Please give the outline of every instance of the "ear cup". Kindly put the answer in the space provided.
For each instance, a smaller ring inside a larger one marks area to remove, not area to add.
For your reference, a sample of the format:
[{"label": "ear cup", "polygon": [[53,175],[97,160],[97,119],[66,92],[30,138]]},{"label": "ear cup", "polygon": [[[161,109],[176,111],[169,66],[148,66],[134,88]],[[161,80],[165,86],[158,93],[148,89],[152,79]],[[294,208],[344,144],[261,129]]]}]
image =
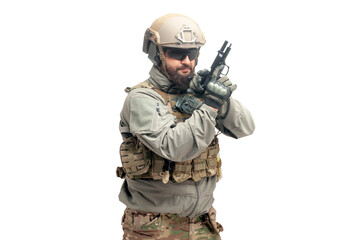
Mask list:
[{"label": "ear cup", "polygon": [[150,42],[148,50],[148,58],[152,61],[154,65],[158,66],[162,63],[161,62],[159,54],[158,48],[154,43]]},{"label": "ear cup", "polygon": [[149,30],[150,29],[147,29],[144,35],[143,46],[143,52],[147,54],[149,52],[149,48],[151,41],[149,39],[152,35]]}]

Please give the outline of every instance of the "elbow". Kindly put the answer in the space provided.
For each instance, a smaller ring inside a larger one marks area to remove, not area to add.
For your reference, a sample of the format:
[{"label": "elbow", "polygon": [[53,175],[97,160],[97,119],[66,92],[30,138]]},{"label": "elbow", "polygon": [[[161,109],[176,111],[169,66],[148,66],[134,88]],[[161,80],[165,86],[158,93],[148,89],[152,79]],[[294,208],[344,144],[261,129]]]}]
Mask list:
[{"label": "elbow", "polygon": [[247,125],[246,127],[244,126],[238,129],[242,129],[241,130],[233,134],[234,135],[233,137],[237,139],[244,137],[249,136],[253,134],[255,130],[255,126],[252,121],[251,124]]},{"label": "elbow", "polygon": [[248,136],[253,134],[255,130],[255,124],[253,119],[251,115],[250,114],[247,121],[246,122],[248,123],[243,125],[243,132],[244,136]]},{"label": "elbow", "polygon": [[255,127],[254,123],[250,126],[249,127],[247,131],[247,135],[246,136],[252,135],[253,134],[255,130]]},{"label": "elbow", "polygon": [[253,134],[255,130],[255,125],[253,121],[252,120],[250,125],[249,123],[249,126],[245,129],[244,134],[244,136],[249,136]]}]

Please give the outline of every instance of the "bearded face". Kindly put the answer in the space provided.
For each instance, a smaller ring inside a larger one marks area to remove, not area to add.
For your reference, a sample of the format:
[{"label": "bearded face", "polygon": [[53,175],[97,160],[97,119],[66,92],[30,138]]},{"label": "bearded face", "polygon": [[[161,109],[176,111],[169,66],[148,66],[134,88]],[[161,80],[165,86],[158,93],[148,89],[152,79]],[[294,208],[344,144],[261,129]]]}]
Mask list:
[{"label": "bearded face", "polygon": [[[175,83],[179,89],[183,89],[184,90],[188,88],[191,80],[191,78],[194,74],[195,63],[196,61],[194,56],[191,56],[187,55],[188,51],[185,51],[184,55],[179,57],[173,53],[169,51],[165,51],[165,62],[166,70],[169,75],[171,81]],[[192,60],[189,59],[191,58]]]},{"label": "bearded face", "polygon": [[170,80],[174,82],[177,86],[179,88],[184,90],[188,88],[191,80],[191,78],[194,74],[194,67],[188,64],[182,64],[179,66],[174,66],[166,64],[166,69],[170,77]]}]

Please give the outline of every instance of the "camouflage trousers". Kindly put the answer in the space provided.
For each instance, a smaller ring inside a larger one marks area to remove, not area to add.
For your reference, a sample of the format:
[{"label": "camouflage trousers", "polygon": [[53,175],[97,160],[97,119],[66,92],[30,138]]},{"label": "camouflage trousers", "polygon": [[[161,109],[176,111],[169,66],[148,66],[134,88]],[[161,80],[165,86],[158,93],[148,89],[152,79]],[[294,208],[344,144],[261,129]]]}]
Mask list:
[{"label": "camouflage trousers", "polygon": [[143,212],[127,209],[125,210],[122,222],[124,234],[123,236],[123,240],[155,240],[159,239],[168,240],[221,240],[219,232],[223,231],[223,227],[218,223],[216,221],[216,212],[214,208],[211,208],[208,214],[206,214],[196,217],[188,218],[190,217],[181,217],[175,214],[170,214]]}]

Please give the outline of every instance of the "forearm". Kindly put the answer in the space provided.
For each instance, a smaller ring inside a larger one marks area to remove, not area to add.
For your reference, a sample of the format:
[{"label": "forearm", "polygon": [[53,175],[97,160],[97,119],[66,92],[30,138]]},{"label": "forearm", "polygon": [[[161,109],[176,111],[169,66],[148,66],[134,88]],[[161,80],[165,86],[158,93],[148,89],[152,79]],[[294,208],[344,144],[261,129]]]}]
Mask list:
[{"label": "forearm", "polygon": [[206,107],[202,107],[199,109],[194,111],[193,115],[183,123],[178,123],[175,127],[168,126],[164,126],[159,129],[159,131],[147,134],[142,134],[136,136],[153,151],[164,158],[174,161],[183,161],[195,158],[207,148],[215,136],[215,120],[214,116],[211,116],[211,110]]},{"label": "forearm", "polygon": [[170,113],[169,109],[165,104],[160,95],[151,90],[139,90],[134,93],[130,93],[124,105],[121,115],[122,122],[124,123],[131,134],[137,136],[139,140],[155,153],[167,159],[174,161],[182,161],[192,159],[196,157],[206,149],[213,139],[215,134],[215,126],[217,113],[209,107],[205,105],[194,111],[191,117],[184,122],[176,123],[176,119],[174,115]]}]

